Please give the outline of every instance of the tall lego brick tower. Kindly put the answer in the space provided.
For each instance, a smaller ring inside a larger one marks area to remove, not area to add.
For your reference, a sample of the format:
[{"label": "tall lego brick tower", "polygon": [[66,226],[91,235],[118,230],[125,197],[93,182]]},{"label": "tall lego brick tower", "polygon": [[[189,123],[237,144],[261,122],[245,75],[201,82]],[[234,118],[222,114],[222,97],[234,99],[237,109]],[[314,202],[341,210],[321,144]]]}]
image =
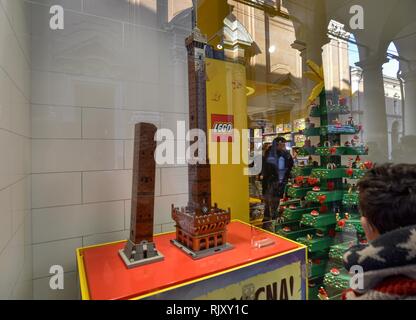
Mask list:
[{"label": "tall lego brick tower", "polygon": [[[176,239],[171,242],[194,259],[197,259],[234,248],[227,241],[227,233],[226,226],[230,222],[231,210],[224,210],[218,208],[217,204],[211,205],[211,170],[208,158],[208,140],[205,144],[199,143],[198,154],[193,155],[201,160],[196,164],[188,164],[189,176],[189,200],[187,208],[175,208],[172,204],[172,217],[176,224]],[[200,129],[208,138],[207,121],[206,88],[205,48],[207,41],[195,25],[192,35],[187,38],[185,43],[188,51],[189,104],[189,129]],[[205,158],[201,155],[205,151]]]},{"label": "tall lego brick tower", "polygon": [[[207,122],[206,91],[205,47],[207,43],[206,37],[202,35],[196,26],[193,32],[186,40],[186,45],[188,53],[188,71],[189,93],[189,129],[199,129],[204,132],[206,137],[208,137]],[[210,167],[208,157],[208,142],[205,146],[206,163],[191,164],[188,166],[189,176],[189,205],[199,209],[202,206],[211,207],[211,178]],[[195,154],[196,157],[202,156],[201,149],[198,149],[198,154]]]},{"label": "tall lego brick tower", "polygon": [[131,209],[131,222],[130,237],[126,244],[125,248],[119,252],[127,267],[130,268],[137,266],[162,260],[163,256],[157,251],[153,242],[154,208],[155,176],[155,170],[156,168],[154,156],[156,145],[154,138],[157,129],[153,124],[143,123],[138,123],[135,127],[132,192]]}]

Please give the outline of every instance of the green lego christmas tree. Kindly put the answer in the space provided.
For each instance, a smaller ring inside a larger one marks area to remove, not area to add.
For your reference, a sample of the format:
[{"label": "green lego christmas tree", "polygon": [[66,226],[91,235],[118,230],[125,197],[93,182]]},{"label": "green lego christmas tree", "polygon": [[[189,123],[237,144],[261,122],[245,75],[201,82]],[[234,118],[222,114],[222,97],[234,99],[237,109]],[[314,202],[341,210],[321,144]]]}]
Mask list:
[{"label": "green lego christmas tree", "polygon": [[[342,256],[349,247],[363,240],[363,234],[360,223],[360,217],[358,211],[358,195],[355,185],[356,180],[362,177],[367,169],[372,167],[372,162],[362,162],[361,156],[366,155],[368,151],[364,145],[359,145],[357,135],[362,127],[355,125],[351,116],[344,124],[338,119],[350,113],[345,99],[340,99],[339,103],[333,104],[331,100],[327,101],[325,89],[322,89],[319,99],[319,105],[313,105],[309,116],[320,120],[319,128],[309,120],[304,133],[307,137],[305,146],[298,151],[301,156],[309,156],[309,162],[295,167],[292,172],[293,182],[288,184],[286,191],[286,198],[282,200],[279,209],[281,215],[275,231],[279,234],[308,246],[309,270],[309,299],[335,299],[339,298],[343,290],[348,288],[350,276],[343,268]],[[317,141],[316,145],[311,144],[313,140]]]}]

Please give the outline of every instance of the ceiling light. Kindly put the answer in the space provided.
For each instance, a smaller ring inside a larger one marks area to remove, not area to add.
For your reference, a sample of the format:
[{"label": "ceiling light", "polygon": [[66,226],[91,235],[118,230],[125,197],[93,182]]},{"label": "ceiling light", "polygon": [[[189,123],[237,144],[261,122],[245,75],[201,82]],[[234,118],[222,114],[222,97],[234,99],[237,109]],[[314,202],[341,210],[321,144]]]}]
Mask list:
[{"label": "ceiling light", "polygon": [[276,47],[277,46],[273,45],[269,48],[269,53],[274,53],[276,51]]}]

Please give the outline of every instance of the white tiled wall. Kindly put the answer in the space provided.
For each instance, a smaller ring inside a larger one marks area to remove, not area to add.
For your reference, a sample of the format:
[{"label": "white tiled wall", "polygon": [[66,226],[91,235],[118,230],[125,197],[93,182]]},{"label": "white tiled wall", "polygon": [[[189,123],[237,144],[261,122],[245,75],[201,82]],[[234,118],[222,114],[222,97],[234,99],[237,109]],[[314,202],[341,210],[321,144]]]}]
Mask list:
[{"label": "white tiled wall", "polygon": [[[156,15],[156,8],[162,8],[165,1],[149,0],[132,1],[118,0],[36,0],[26,2],[31,11],[32,48],[32,151],[33,263],[34,297],[41,299],[78,299],[75,254],[76,247],[126,239],[130,225],[132,169],[134,124],[142,121],[154,123],[158,128],[172,128],[176,131],[176,121],[188,119],[187,76],[186,52],[183,39],[191,31],[184,29],[164,29],[158,22],[162,14]],[[156,166],[155,233],[173,231],[173,224],[170,216],[171,204],[185,205],[188,197],[187,169],[182,166]],[[56,31],[49,30],[49,8],[50,4],[62,4],[65,9],[65,29]],[[56,264],[63,265],[65,272],[65,290],[57,292],[49,289],[49,267]],[[5,215],[4,222],[12,223],[10,215]],[[0,163],[9,161],[0,157]]]},{"label": "white tiled wall", "polygon": [[30,101],[30,33],[27,22],[30,16],[23,0],[0,0],[0,299],[32,299],[32,258],[31,235],[31,133],[30,120],[31,116]]}]

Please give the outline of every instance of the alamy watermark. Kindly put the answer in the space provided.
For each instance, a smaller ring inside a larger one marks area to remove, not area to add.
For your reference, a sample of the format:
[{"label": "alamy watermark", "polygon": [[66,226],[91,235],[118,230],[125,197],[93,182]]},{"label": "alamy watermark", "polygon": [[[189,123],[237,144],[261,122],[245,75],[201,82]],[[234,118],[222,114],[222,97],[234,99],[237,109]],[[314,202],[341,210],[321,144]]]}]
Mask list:
[{"label": "alamy watermark", "polygon": [[52,291],[53,290],[64,290],[64,270],[62,266],[58,265],[54,265],[50,267],[49,273],[52,274],[49,281],[49,285]]},{"label": "alamy watermark", "polygon": [[50,14],[52,15],[50,19],[49,24],[51,30],[63,30],[64,28],[64,10],[62,6],[58,5],[54,5],[50,7]]},{"label": "alamy watermark", "polygon": [[[260,174],[262,169],[262,138],[254,139],[250,137],[250,129],[239,129],[225,130],[227,136],[232,137],[232,142],[222,142],[213,138],[223,131],[221,128],[208,129],[208,136],[203,130],[197,129],[185,130],[185,121],[177,121],[177,127],[176,136],[172,130],[165,128],[160,129],[156,131],[155,139],[158,143],[154,157],[157,164],[162,165],[185,165],[206,164],[235,165],[244,164],[243,174],[251,176]],[[253,142],[253,149],[250,151],[251,142]]]}]

